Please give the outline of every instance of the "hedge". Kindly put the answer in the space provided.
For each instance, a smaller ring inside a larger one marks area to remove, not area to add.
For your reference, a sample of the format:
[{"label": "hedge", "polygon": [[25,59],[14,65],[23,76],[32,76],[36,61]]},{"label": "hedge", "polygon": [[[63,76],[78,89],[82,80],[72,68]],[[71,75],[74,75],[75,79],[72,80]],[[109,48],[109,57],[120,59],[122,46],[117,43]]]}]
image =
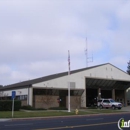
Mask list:
[{"label": "hedge", "polygon": [[29,105],[25,106],[22,106],[21,109],[28,110],[46,110],[48,109],[42,108],[35,108]]},{"label": "hedge", "polygon": [[[0,100],[0,111],[11,111],[12,109],[12,100]],[[21,107],[21,101],[19,100],[14,100],[14,111],[19,111],[19,110]]]},{"label": "hedge", "polygon": [[69,110],[65,107],[50,107],[49,110]]}]

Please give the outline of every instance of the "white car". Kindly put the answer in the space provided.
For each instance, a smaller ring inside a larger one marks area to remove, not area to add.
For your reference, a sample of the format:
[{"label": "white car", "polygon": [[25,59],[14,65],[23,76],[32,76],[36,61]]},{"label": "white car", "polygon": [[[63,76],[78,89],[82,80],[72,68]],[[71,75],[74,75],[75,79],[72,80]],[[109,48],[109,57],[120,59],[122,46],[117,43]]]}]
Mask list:
[{"label": "white car", "polygon": [[120,102],[116,102],[112,99],[100,99],[102,100],[98,100],[97,105],[98,107],[102,109],[103,108],[108,108],[117,109],[115,108],[121,109],[122,108],[122,104]]}]

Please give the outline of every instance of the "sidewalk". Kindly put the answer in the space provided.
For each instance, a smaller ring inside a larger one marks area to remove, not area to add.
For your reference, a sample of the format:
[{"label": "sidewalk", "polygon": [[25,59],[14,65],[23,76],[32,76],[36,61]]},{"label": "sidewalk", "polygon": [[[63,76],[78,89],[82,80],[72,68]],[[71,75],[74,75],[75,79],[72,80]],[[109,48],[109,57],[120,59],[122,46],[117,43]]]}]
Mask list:
[{"label": "sidewalk", "polygon": [[123,111],[130,112],[130,106],[126,106],[128,107],[122,107],[121,111]]},{"label": "sidewalk", "polygon": [[0,122],[10,121],[12,119],[0,119]]}]

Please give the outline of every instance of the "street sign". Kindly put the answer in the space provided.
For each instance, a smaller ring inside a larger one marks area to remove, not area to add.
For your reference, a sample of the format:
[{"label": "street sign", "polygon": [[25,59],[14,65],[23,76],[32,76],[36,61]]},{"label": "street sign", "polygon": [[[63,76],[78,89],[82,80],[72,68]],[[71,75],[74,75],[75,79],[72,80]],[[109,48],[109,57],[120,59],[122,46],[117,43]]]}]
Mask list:
[{"label": "street sign", "polygon": [[12,99],[14,99],[16,95],[16,91],[12,91]]}]

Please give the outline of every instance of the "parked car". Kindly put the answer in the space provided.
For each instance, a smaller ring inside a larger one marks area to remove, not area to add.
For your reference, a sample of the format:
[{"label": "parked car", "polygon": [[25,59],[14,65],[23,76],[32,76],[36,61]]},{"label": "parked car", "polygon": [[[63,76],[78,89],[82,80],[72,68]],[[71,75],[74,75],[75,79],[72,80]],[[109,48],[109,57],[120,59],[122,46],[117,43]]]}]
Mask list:
[{"label": "parked car", "polygon": [[97,106],[98,107],[102,109],[103,108],[108,108],[117,109],[115,108],[120,109],[122,108],[122,103],[114,101],[113,99],[100,99],[99,101],[98,99]]}]

